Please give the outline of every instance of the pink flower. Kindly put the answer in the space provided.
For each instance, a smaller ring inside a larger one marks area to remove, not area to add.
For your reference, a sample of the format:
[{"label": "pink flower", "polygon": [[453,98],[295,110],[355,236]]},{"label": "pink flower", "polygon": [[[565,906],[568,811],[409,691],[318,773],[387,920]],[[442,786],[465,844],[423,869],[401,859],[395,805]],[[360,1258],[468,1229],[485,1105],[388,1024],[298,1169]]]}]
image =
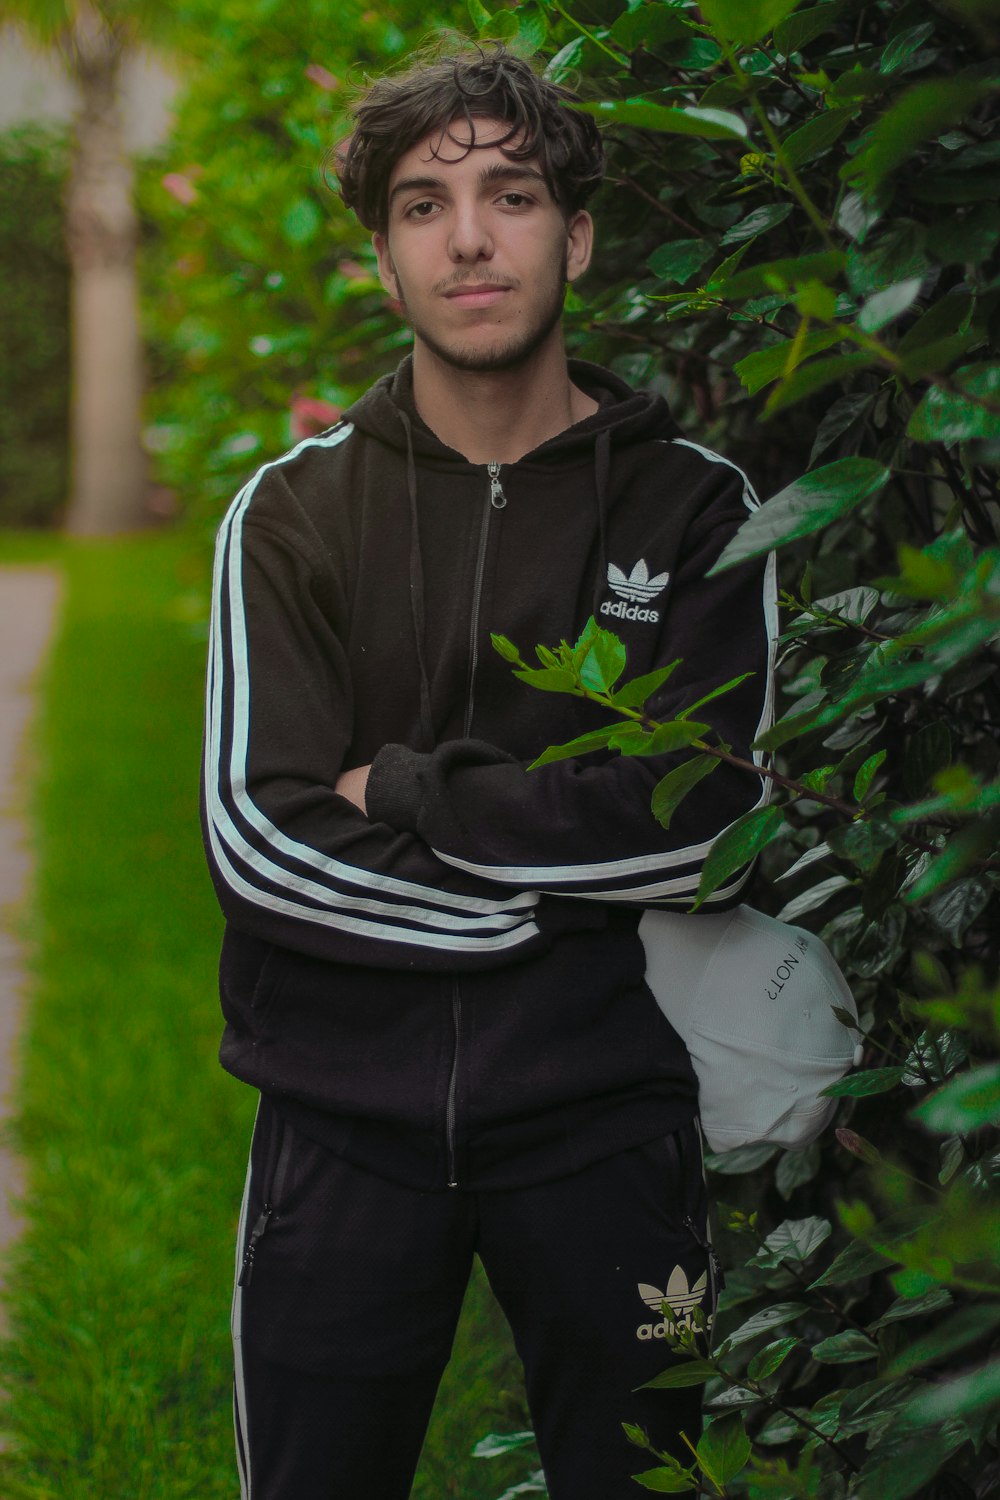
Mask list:
[{"label": "pink flower", "polygon": [[348,281],[369,280],[370,273],[357,261],[346,259],[338,262],[337,269],[338,273]]},{"label": "pink flower", "polygon": [[313,63],[304,68],[304,76],[323,90],[330,92],[335,91],[339,86],[339,79],[319,63]]},{"label": "pink flower", "polygon": [[160,183],[166,191],[178,202],[185,206],[191,206],[198,198],[198,190],[188,177],[178,172],[172,172],[163,176]]},{"label": "pink flower", "polygon": [[290,421],[292,438],[296,441],[319,434],[337,422],[341,416],[341,408],[325,400],[304,395],[294,394],[290,401]]}]

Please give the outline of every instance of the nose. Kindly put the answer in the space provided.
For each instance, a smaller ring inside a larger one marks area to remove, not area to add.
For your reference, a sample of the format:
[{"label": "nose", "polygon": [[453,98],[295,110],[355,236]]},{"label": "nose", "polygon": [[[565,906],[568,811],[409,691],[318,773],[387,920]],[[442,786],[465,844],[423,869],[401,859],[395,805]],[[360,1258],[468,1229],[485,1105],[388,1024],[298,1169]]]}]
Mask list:
[{"label": "nose", "polygon": [[452,259],[459,263],[490,259],[494,252],[494,245],[486,218],[479,203],[475,201],[456,202],[454,211],[449,239],[449,253]]}]

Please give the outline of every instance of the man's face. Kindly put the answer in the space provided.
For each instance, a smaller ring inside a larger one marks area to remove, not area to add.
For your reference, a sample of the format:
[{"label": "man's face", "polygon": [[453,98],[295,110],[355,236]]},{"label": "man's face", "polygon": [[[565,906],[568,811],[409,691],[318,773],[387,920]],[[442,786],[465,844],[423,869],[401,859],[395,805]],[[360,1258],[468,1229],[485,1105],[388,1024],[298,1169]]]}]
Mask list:
[{"label": "man's face", "polygon": [[566,282],[576,280],[589,263],[592,229],[589,215],[581,210],[567,222],[554,200],[537,161],[513,162],[491,141],[503,138],[508,127],[492,118],[475,120],[476,149],[465,151],[471,136],[466,121],[453,121],[450,136],[434,133],[399,158],[389,179],[388,233],[373,236],[381,279],[389,294],[398,298],[417,338],[445,364],[467,371],[497,371],[519,366],[558,333]]}]

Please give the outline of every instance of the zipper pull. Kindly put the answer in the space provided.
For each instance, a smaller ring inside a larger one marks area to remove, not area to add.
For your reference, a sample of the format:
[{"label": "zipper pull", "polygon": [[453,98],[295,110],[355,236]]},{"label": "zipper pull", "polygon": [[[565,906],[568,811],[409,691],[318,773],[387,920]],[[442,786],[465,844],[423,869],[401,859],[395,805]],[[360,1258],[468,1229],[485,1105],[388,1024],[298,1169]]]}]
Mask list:
[{"label": "zipper pull", "polygon": [[237,1284],[242,1287],[250,1284],[253,1270],[254,1259],[258,1242],[265,1232],[273,1210],[271,1204],[265,1204],[254,1226],[247,1246]]},{"label": "zipper pull", "polygon": [[507,500],[499,479],[501,464],[492,460],[487,466],[490,482],[490,503],[494,509],[501,510],[507,506]]}]

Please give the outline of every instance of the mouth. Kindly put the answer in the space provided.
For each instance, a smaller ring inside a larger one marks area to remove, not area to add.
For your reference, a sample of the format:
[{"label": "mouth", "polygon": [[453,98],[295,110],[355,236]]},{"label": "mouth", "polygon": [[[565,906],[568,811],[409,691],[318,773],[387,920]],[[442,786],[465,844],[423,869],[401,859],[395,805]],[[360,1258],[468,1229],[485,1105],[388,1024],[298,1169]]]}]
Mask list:
[{"label": "mouth", "polygon": [[494,305],[504,298],[513,288],[492,282],[483,284],[464,284],[445,293],[446,299],[456,306],[475,309]]}]

